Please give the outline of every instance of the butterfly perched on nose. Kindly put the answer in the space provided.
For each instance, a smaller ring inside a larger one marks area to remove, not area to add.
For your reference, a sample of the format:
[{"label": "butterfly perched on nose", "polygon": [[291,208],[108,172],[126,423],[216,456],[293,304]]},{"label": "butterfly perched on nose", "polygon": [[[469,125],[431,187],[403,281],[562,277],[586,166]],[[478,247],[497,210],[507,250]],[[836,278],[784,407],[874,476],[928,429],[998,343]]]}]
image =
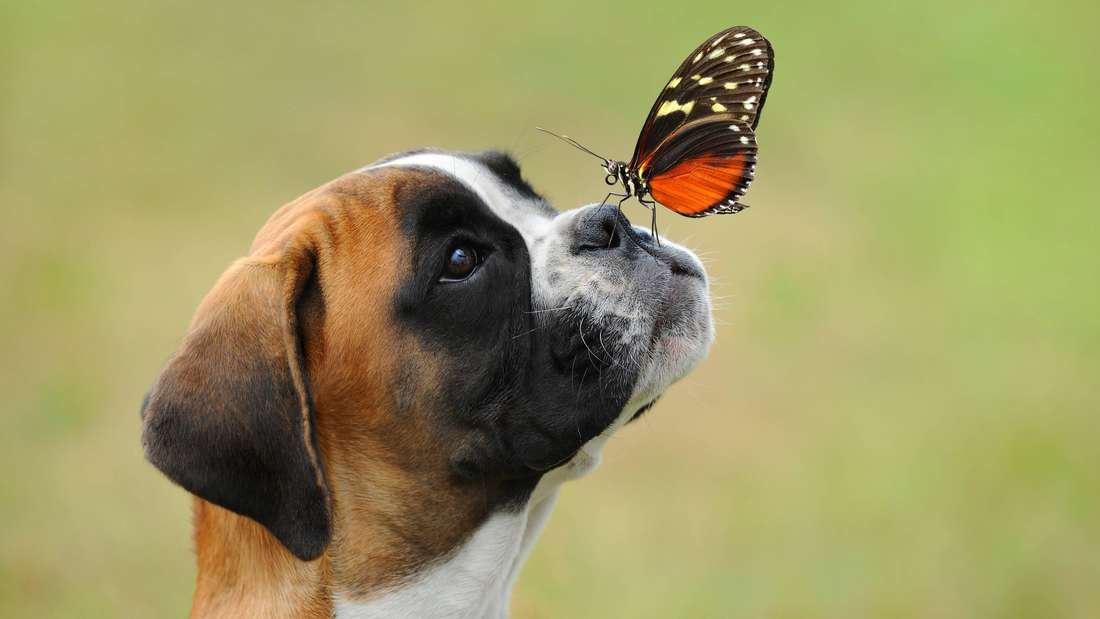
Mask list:
[{"label": "butterfly perched on nose", "polygon": [[683,61],[657,97],[642,127],[631,159],[625,162],[599,156],[567,136],[556,136],[603,160],[607,185],[621,185],[623,193],[610,192],[603,202],[618,196],[620,204],[633,196],[653,212],[653,229],[656,236],[656,202],[674,212],[690,217],[737,213],[748,207],[739,201],[753,180],[757,158],[756,130],[773,76],[774,54],[770,42],[753,28],[735,25],[708,38]]}]

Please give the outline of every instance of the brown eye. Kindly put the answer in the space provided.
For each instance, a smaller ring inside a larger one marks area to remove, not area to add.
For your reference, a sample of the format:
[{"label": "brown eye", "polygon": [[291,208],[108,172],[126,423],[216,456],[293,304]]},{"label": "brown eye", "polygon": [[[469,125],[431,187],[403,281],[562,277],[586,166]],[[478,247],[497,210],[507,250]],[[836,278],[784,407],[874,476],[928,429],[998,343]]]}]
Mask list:
[{"label": "brown eye", "polygon": [[442,280],[447,281],[459,281],[467,278],[473,273],[478,264],[478,259],[476,251],[472,247],[466,246],[456,246],[449,250],[445,263]]}]

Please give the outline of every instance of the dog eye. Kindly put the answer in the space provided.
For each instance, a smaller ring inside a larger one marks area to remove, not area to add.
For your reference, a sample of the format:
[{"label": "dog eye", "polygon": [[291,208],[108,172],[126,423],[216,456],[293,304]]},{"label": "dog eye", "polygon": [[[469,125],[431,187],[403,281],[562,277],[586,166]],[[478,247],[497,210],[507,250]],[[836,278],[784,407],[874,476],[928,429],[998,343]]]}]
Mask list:
[{"label": "dog eye", "polygon": [[448,250],[444,265],[441,281],[455,282],[465,280],[476,270],[479,265],[478,255],[475,249],[468,245],[455,245]]}]

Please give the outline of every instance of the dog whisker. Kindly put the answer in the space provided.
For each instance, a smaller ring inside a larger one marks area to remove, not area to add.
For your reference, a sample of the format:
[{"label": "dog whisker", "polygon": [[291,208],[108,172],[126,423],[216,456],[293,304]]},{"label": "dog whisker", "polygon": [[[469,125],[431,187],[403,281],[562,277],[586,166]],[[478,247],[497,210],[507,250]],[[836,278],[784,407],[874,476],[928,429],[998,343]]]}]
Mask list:
[{"label": "dog whisker", "polygon": [[607,364],[598,354],[597,356],[587,343],[584,337],[583,330],[583,321],[584,323],[583,316],[578,323],[578,331],[580,339],[582,343],[591,355],[601,362]]},{"label": "dog whisker", "polygon": [[535,310],[528,311],[524,313],[530,314],[534,314],[557,311],[568,310],[572,309],[572,306],[567,305],[560,307]]},{"label": "dog whisker", "polygon": [[530,334],[542,329],[546,328],[546,324],[541,326],[537,326],[527,331],[519,333],[511,337],[513,340]]},{"label": "dog whisker", "polygon": [[[587,375],[588,367],[586,367],[583,374],[580,380],[580,384],[582,388]],[[579,403],[581,392],[581,388],[577,388],[575,403]]]}]

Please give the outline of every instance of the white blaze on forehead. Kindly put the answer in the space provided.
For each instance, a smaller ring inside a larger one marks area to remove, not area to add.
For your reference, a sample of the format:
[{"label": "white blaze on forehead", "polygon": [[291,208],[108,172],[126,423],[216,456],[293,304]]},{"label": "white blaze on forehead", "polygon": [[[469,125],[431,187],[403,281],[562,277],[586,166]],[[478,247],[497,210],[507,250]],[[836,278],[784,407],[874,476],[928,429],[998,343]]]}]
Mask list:
[{"label": "white blaze on forehead", "polygon": [[518,194],[514,189],[503,182],[489,169],[477,160],[444,153],[432,153],[428,152],[409,155],[366,168],[364,171],[389,167],[416,168],[427,168],[439,171],[463,184],[482,200],[494,214],[517,230],[526,245],[530,262],[533,295],[537,302],[548,302],[556,296],[547,279],[547,272],[556,257],[551,255],[555,246],[554,238],[562,233],[561,225],[555,227],[555,218],[542,209],[547,208],[532,198]]},{"label": "white blaze on forehead", "polygon": [[392,167],[430,168],[441,171],[460,182],[478,196],[499,218],[512,225],[521,234],[530,251],[538,237],[543,235],[551,220],[545,213],[540,212],[531,199],[518,194],[515,190],[499,180],[495,173],[478,161],[443,153],[419,153],[402,157],[363,169],[363,171]]}]

